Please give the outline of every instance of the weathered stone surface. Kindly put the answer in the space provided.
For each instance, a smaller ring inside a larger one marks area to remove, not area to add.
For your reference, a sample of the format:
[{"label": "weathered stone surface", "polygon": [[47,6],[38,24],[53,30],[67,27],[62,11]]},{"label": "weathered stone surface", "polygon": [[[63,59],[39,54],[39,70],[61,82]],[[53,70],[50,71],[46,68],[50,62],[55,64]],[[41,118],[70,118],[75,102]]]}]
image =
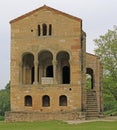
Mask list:
[{"label": "weathered stone surface", "polygon": [[95,90],[97,99],[97,108],[99,112],[103,110],[102,102],[101,75],[101,69],[100,62],[98,57],[94,55],[86,53],[86,35],[82,29],[82,20],[80,19],[60,11],[54,9],[47,6],[42,7],[13,20],[9,23],[11,23],[11,112],[6,113],[6,120],[17,121],[41,120],[58,119],[74,119],[72,111],[77,110],[78,114],[82,116],[87,109],[86,73],[87,68],[91,68],[93,71],[93,87],[92,89]]}]

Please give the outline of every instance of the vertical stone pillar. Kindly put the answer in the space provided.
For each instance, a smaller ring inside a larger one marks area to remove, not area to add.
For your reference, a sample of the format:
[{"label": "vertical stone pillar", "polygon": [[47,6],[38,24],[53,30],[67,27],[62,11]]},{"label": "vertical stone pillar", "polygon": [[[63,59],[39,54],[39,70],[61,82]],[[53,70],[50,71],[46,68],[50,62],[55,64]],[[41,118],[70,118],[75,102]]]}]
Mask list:
[{"label": "vertical stone pillar", "polygon": [[20,62],[19,67],[19,84],[22,85],[23,83],[23,66],[22,62]]},{"label": "vertical stone pillar", "polygon": [[38,84],[38,62],[34,62],[34,69],[35,67],[34,72],[35,70],[34,77],[34,84]]},{"label": "vertical stone pillar", "polygon": [[57,75],[56,77],[57,71],[57,61],[55,60],[53,60],[53,74],[54,80],[54,84],[57,84]]},{"label": "vertical stone pillar", "polygon": [[71,72],[72,69],[71,64],[71,62],[72,64],[71,59],[69,59],[69,63],[70,75],[70,84],[72,84],[72,70]]},{"label": "vertical stone pillar", "polygon": [[23,75],[22,73],[23,80],[23,84],[26,84],[26,66],[23,66]]},{"label": "vertical stone pillar", "polygon": [[43,71],[43,67],[40,63],[39,65],[39,73],[38,71],[39,75],[39,82],[41,85],[42,81],[42,77],[44,76],[43,74],[44,72]]}]

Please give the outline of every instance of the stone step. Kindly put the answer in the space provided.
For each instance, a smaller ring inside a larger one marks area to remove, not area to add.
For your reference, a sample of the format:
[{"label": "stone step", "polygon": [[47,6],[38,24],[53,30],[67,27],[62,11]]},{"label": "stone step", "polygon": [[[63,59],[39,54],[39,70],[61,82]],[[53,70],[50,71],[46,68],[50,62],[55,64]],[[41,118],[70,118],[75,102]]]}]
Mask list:
[{"label": "stone step", "polygon": [[89,106],[89,107],[86,108],[89,109],[95,109],[93,110],[97,109],[97,106],[92,106],[94,107]]},{"label": "stone step", "polygon": [[87,112],[99,112],[97,110],[91,109],[87,109]]},{"label": "stone step", "polygon": [[90,105],[93,104],[97,104],[95,100],[95,102],[91,102],[89,101],[86,103]]},{"label": "stone step", "polygon": [[87,93],[87,114],[86,115],[88,119],[91,118],[97,118],[99,114],[98,111],[97,106],[96,93],[92,91],[91,91]]}]

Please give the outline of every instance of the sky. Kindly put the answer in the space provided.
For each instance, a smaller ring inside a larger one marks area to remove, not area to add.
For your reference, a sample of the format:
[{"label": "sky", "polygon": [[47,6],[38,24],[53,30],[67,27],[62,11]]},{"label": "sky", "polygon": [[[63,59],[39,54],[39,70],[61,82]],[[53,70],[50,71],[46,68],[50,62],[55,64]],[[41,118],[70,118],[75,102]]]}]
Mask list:
[{"label": "sky", "polygon": [[116,17],[117,9],[117,0],[5,0],[1,0],[0,3],[0,46],[0,73],[0,89],[3,89],[10,80],[10,43],[10,26],[9,21],[10,21],[24,14],[42,6],[45,4],[46,5],[74,16],[81,18],[83,22],[83,29],[86,33],[87,35],[86,42],[87,52],[94,54],[95,45],[94,44],[93,40],[97,38],[99,38],[100,35],[104,35],[108,30],[109,29],[113,29],[113,25],[117,25],[117,15]]}]

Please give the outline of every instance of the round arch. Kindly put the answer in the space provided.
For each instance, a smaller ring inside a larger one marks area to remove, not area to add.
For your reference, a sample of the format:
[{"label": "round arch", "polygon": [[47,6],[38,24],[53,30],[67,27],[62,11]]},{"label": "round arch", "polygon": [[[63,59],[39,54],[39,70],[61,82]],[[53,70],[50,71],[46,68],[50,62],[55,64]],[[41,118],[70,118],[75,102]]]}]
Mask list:
[{"label": "round arch", "polygon": [[67,96],[63,95],[62,94],[59,98],[59,106],[67,106]]},{"label": "round arch", "polygon": [[24,102],[25,106],[32,106],[32,97],[30,95],[26,95],[24,98]]},{"label": "round arch", "polygon": [[25,84],[33,84],[34,80],[34,69],[35,71],[34,64],[34,55],[33,54],[29,52],[26,52],[22,54],[22,83]]},{"label": "round arch", "polygon": [[56,56],[58,73],[58,83],[63,84],[70,84],[70,62],[69,64],[70,57],[69,53],[66,51],[61,51],[59,52],[58,52],[57,56]]},{"label": "round arch", "polygon": [[53,53],[52,55],[51,51],[47,50],[43,50],[39,52],[38,55],[38,64],[39,62],[38,71],[38,76],[39,82],[42,82],[42,77],[53,77]]},{"label": "round arch", "polygon": [[49,107],[50,105],[50,97],[48,95],[44,95],[42,98],[42,106],[45,107]]}]

